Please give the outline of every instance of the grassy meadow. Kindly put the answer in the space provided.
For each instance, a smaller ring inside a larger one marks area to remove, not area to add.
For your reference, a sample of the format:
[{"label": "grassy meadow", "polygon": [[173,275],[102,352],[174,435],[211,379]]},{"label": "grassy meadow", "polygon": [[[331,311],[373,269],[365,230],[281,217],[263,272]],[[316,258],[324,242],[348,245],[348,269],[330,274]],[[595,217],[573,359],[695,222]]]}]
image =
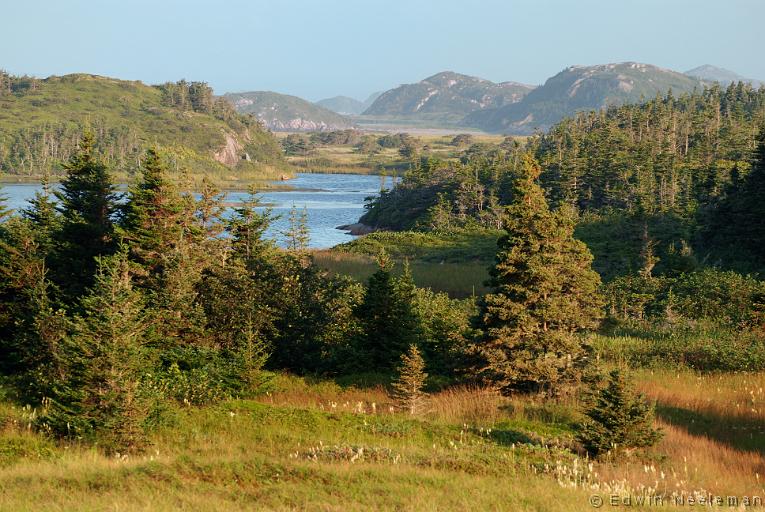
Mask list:
[{"label": "grassy meadow", "polygon": [[590,495],[711,495],[763,496],[765,416],[765,373],[701,375],[688,370],[640,370],[636,376],[638,388],[657,403],[658,421],[665,438],[647,454],[630,460],[592,462],[582,456],[572,434],[581,406],[574,399],[538,402],[532,398],[504,398],[487,389],[468,387],[448,388],[431,394],[427,413],[418,419],[392,410],[391,401],[384,387],[342,386],[334,382],[276,375],[269,392],[248,400],[235,400],[201,408],[181,407],[168,411],[163,426],[152,435],[150,448],[143,455],[106,457],[95,448],[74,443],[56,443],[28,428],[35,411],[5,403],[0,408],[0,510],[293,510],[508,510],[529,511],[588,510]]}]

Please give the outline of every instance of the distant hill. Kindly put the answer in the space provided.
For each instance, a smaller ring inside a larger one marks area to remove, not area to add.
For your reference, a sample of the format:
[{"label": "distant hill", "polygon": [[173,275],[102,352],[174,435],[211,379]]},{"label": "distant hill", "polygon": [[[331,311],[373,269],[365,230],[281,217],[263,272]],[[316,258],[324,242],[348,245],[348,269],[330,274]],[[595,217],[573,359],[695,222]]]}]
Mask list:
[{"label": "distant hill", "polygon": [[765,85],[765,82],[744,77],[732,71],[707,64],[691,69],[685,72],[686,75],[710,82],[718,82],[722,85],[725,86],[735,82],[746,82],[751,83],[753,87],[757,88]]},{"label": "distant hill", "polygon": [[347,96],[337,96],[318,101],[316,104],[331,111],[344,115],[358,115],[365,111],[383,92],[376,92],[372,94],[363,102]]},{"label": "distant hill", "polygon": [[318,131],[339,130],[351,128],[353,124],[348,118],[315,104],[295,96],[286,95],[268,91],[253,91],[255,92],[233,93],[227,94],[223,97],[232,103],[238,112],[253,114],[268,128],[274,131]]},{"label": "distant hill", "polygon": [[445,121],[458,121],[469,113],[485,109],[502,107],[519,101],[535,87],[513,82],[495,83],[479,78],[447,71],[434,75],[414,84],[406,84],[382,93],[362,114],[372,116],[387,116],[418,119],[441,119]]},{"label": "distant hill", "polygon": [[228,103],[213,96],[212,89],[202,82],[182,82],[151,86],[138,82],[85,74],[74,74],[43,79],[13,76],[0,71],[0,172],[20,176],[38,175],[47,170],[57,171],[74,150],[85,127],[96,133],[97,148],[116,172],[129,174],[135,170],[146,148],[151,145],[160,145],[171,153],[175,168],[203,174],[215,173],[229,180],[246,173],[271,172],[277,168],[286,167],[278,142],[252,117],[238,114]]},{"label": "distant hill", "polygon": [[704,85],[700,80],[677,72],[642,63],[625,62],[621,63],[590,66],[571,66],[547,80],[544,85],[533,90],[519,102],[492,109],[487,109],[469,114],[463,121],[464,125],[494,132],[529,133],[538,128],[544,130],[565,117],[582,110],[597,110],[609,106],[635,102],[654,97],[657,93],[664,94],[671,88],[675,93],[689,92]]}]

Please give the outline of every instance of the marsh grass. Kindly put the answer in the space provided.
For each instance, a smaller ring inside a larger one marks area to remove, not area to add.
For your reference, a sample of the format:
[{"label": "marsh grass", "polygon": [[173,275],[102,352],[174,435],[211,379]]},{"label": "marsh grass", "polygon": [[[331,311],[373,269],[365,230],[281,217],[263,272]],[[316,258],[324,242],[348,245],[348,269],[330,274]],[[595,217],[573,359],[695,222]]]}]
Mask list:
[{"label": "marsh grass", "polygon": [[[414,260],[410,264],[412,275],[415,282],[419,287],[430,288],[435,291],[448,293],[451,298],[465,298],[482,294],[488,291],[484,284],[488,276],[488,268],[487,264],[480,262],[455,263],[423,261]],[[368,255],[343,252],[332,250],[324,250],[313,252],[314,261],[321,267],[326,269],[335,274],[349,276],[360,282],[366,282],[371,275],[377,270],[377,264],[374,258]],[[393,271],[395,275],[400,275],[403,267],[402,260],[398,260]]]}]

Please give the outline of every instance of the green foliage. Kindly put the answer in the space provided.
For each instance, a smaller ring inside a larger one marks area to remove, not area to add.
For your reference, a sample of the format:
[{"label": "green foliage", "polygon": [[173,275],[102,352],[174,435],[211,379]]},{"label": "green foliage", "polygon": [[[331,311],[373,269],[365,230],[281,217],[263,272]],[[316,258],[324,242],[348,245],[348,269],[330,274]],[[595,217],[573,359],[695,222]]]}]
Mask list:
[{"label": "green foliage", "polygon": [[398,279],[392,275],[390,261],[384,253],[380,258],[378,271],[370,277],[362,303],[356,308],[355,315],[362,325],[363,333],[357,344],[361,360],[356,363],[382,370],[392,369],[400,355],[412,344],[418,344],[422,333],[421,320],[415,308],[415,287],[407,266],[402,276]]},{"label": "green foliage", "polygon": [[765,338],[759,330],[732,328],[718,325],[713,322],[686,320],[681,317],[671,323],[655,321],[633,321],[622,322],[608,330],[605,335],[594,336],[591,340],[593,347],[603,358],[620,363],[628,363],[631,367],[668,368],[686,367],[701,372],[744,372],[765,370]]},{"label": "green foliage", "polygon": [[424,413],[426,395],[423,391],[424,386],[427,375],[425,372],[425,362],[419,350],[416,345],[411,344],[407,352],[401,353],[401,361],[397,371],[397,378],[392,384],[393,391],[392,396],[400,410],[406,411],[412,416]]},{"label": "green foliage", "polygon": [[653,407],[649,405],[641,395],[635,395],[627,378],[618,370],[613,370],[610,374],[606,386],[597,392],[593,404],[584,412],[588,419],[581,424],[577,436],[591,456],[615,455],[639,448],[650,447],[661,438],[661,433],[653,428]]},{"label": "green foliage", "polygon": [[710,224],[705,235],[716,252],[739,268],[753,268],[759,270],[765,269],[765,228],[762,223],[765,216],[765,123],[759,134],[750,172],[744,177],[735,176],[726,194],[712,214]]},{"label": "green foliage", "polygon": [[143,423],[148,413],[148,406],[142,398],[140,390],[141,376],[146,364],[145,336],[147,324],[142,297],[133,287],[131,265],[124,250],[113,256],[100,258],[93,288],[81,301],[82,314],[74,319],[71,333],[62,352],[66,379],[58,383],[47,405],[47,410],[41,421],[43,425],[57,433],[72,436],[95,436],[108,450],[119,451],[139,449],[144,442]]},{"label": "green foliage", "polygon": [[724,271],[713,269],[704,269],[674,277],[649,278],[631,275],[618,278],[605,286],[604,291],[607,302],[607,311],[614,317],[621,320],[634,319],[673,320],[681,317],[690,320],[708,320],[722,326],[742,329],[755,328],[765,324],[765,283],[750,276],[744,276],[731,271]]},{"label": "green foliage", "polygon": [[282,233],[286,240],[288,248],[293,251],[303,251],[308,248],[310,241],[310,233],[308,227],[308,220],[306,207],[301,212],[293,205],[288,218],[289,223],[287,229]]},{"label": "green foliage", "polygon": [[490,284],[493,290],[482,299],[477,324],[483,331],[475,346],[484,361],[482,376],[507,394],[512,390],[557,394],[580,379],[587,362],[587,352],[576,332],[596,327],[601,316],[602,301],[598,292],[600,278],[590,267],[593,258],[585,245],[573,238],[574,218],[570,210],[563,208],[553,213],[549,210],[537,180],[540,170],[532,156],[526,155],[523,160],[523,177],[517,181],[514,202],[508,211],[507,234],[499,240],[495,267],[491,271]]},{"label": "green foliage", "polygon": [[95,273],[96,257],[113,253],[116,247],[113,218],[117,210],[115,189],[107,167],[95,154],[93,133],[87,131],[78,146],[78,150],[64,167],[67,173],[56,196],[59,202],[58,207],[62,217],[60,230],[55,233],[56,243],[54,280],[69,299],[78,298],[92,282],[92,277]]},{"label": "green foliage", "polygon": [[[187,102],[182,105],[169,100],[167,91],[169,86],[152,87],[140,83],[82,74],[77,74],[31,81],[36,85],[16,94],[0,95],[0,172],[23,176],[41,176],[50,171],[57,171],[59,163],[70,159],[83,132],[89,129],[99,136],[94,150],[123,179],[128,179],[138,167],[138,157],[149,147],[157,145],[167,148],[173,155],[173,172],[186,168],[195,174],[215,174],[225,179],[246,177],[252,179],[274,176],[274,168],[288,170],[275,138],[263,129],[255,119],[235,113],[225,100],[211,100],[211,93],[204,83],[193,83],[175,87],[187,91]],[[219,162],[214,156],[227,144],[226,135],[232,137],[241,148],[226,165]],[[25,82],[16,76],[13,80]]]}]

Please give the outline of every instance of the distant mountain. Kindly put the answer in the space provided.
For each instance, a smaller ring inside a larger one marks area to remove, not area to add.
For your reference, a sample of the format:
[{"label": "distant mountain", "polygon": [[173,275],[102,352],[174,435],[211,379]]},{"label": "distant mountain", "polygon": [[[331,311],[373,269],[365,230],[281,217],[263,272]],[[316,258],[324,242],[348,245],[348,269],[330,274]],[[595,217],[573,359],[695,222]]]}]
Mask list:
[{"label": "distant mountain", "polygon": [[439,73],[414,84],[406,84],[382,93],[362,114],[373,116],[385,116],[428,119],[440,118],[444,120],[457,121],[471,112],[500,107],[518,102],[535,87],[513,82],[494,83],[483,79],[447,71]]},{"label": "distant mountain", "polygon": [[183,81],[152,86],[143,83],[87,74],[73,74],[42,79],[12,76],[0,70],[0,172],[30,176],[48,171],[60,172],[60,162],[68,160],[86,128],[96,132],[96,148],[113,170],[127,175],[133,172],[147,147],[159,145],[172,157],[175,169],[184,169],[201,174],[213,173],[238,179],[245,174],[254,175],[267,168],[287,168],[278,141],[251,117],[238,114],[227,102],[214,96],[212,90],[204,83]]},{"label": "distant mountain", "polygon": [[383,92],[376,92],[372,94],[363,102],[347,96],[337,96],[318,101],[316,104],[331,111],[344,115],[359,115],[369,107]]},{"label": "distant mountain", "polygon": [[253,114],[268,128],[274,131],[327,131],[351,128],[353,124],[348,118],[315,104],[297,97],[266,91],[253,91],[255,92],[233,93],[226,94],[224,97],[232,103],[238,112]]},{"label": "distant mountain", "polygon": [[654,97],[657,93],[664,94],[671,88],[675,93],[689,92],[704,85],[700,80],[677,72],[642,63],[626,62],[591,66],[571,66],[547,80],[544,85],[533,90],[519,102],[491,109],[480,110],[467,115],[462,123],[467,126],[478,128],[487,131],[513,133],[530,133],[537,128],[545,129],[567,116],[583,110],[596,110],[615,105],[637,102],[644,98]]},{"label": "distant mountain", "polygon": [[753,87],[757,88],[761,86],[765,85],[765,82],[744,77],[732,71],[707,64],[706,64],[684,72],[686,75],[700,79],[709,82],[717,82],[725,86],[735,82],[746,82],[751,83]]},{"label": "distant mountain", "polygon": [[323,99],[316,102],[317,105],[342,115],[353,115],[360,114],[364,109],[364,103],[356,99],[346,96],[335,96],[335,97]]}]

